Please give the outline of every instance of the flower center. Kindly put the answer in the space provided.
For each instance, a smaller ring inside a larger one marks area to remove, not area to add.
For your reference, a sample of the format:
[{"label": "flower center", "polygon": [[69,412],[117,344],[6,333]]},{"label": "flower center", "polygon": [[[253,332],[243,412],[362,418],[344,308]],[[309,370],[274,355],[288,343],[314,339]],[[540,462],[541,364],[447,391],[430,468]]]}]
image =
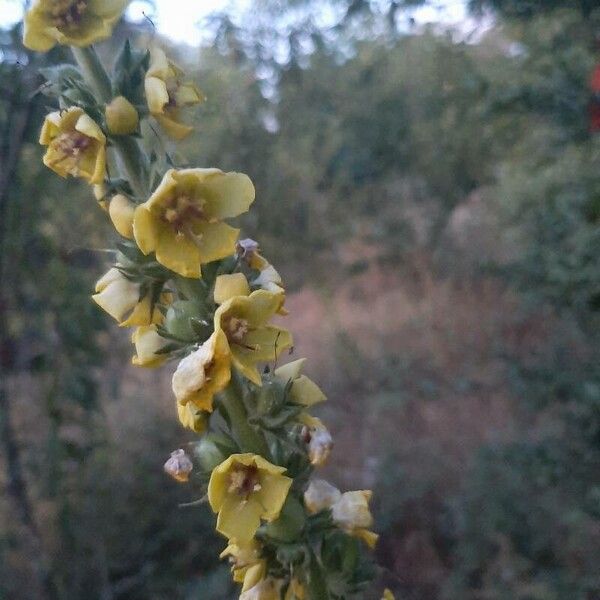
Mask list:
[{"label": "flower center", "polygon": [[52,22],[57,27],[75,27],[80,23],[88,7],[87,4],[87,0],[53,0],[49,11]]},{"label": "flower center", "polygon": [[224,331],[229,341],[235,343],[240,344],[243,342],[244,338],[249,331],[249,325],[247,320],[236,317],[231,317],[224,323]]},{"label": "flower center", "polygon": [[229,474],[229,485],[228,492],[242,496],[246,501],[253,492],[257,492],[261,490],[261,487],[258,468],[254,466],[238,466]]},{"label": "flower center", "polygon": [[184,234],[193,237],[197,237],[191,230],[191,223],[198,220],[209,221],[203,210],[204,201],[195,199],[185,194],[180,194],[171,198],[165,205],[162,218],[175,229],[177,233]]},{"label": "flower center", "polygon": [[89,149],[93,142],[91,138],[77,131],[71,131],[62,133],[52,140],[51,145],[57,156],[55,160],[52,161],[53,165],[66,162],[65,166],[68,172],[77,176],[79,162],[82,158],[84,152]]}]

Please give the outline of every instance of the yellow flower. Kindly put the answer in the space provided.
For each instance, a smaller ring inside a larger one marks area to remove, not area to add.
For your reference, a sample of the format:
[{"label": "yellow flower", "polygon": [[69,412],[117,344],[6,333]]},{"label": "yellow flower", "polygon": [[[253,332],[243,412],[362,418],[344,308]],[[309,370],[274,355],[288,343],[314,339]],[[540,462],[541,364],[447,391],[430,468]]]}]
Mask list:
[{"label": "yellow flower", "polygon": [[248,544],[242,545],[234,543],[230,543],[225,550],[221,553],[220,558],[229,557],[234,582],[243,584],[242,588],[242,592],[249,590],[260,582],[265,577],[266,571],[266,561],[261,557],[259,544],[255,540],[251,540]]},{"label": "yellow flower", "polygon": [[167,57],[162,49],[154,48],[151,52],[151,61],[145,79],[145,91],[149,110],[171,138],[181,140],[192,132],[193,128],[182,123],[180,119],[180,111],[182,107],[190,106],[201,103],[206,99],[194,83],[182,81],[183,72],[171,61]]},{"label": "yellow flower", "polygon": [[314,513],[330,508],[333,520],[339,527],[348,533],[364,541],[370,548],[374,548],[378,539],[378,535],[368,529],[373,525],[373,518],[369,509],[369,502],[373,493],[369,490],[354,491],[342,493],[335,487],[323,480],[312,480],[304,494],[305,505],[309,512]]},{"label": "yellow flower", "polygon": [[283,350],[292,346],[292,336],[287,330],[268,324],[269,320],[278,312],[280,301],[278,295],[262,290],[258,290],[247,296],[236,296],[221,304],[215,313],[214,322],[215,330],[223,330],[228,340],[231,351],[233,364],[246,377],[257,385],[261,385],[262,381],[256,366],[259,362],[275,361]]},{"label": "yellow flower", "polygon": [[121,194],[117,194],[111,199],[108,210],[110,218],[115,228],[119,234],[128,239],[133,239],[133,220],[136,205],[125,196]]},{"label": "yellow flower", "polygon": [[[95,289],[96,293],[91,297],[94,301],[117,321],[121,327],[142,326],[161,323],[163,317],[157,306],[152,307],[152,298],[148,293],[140,299],[140,285],[130,280],[116,266],[109,270],[96,284]],[[171,294],[163,292],[160,298],[161,304],[167,304],[171,299]]]},{"label": "yellow flower", "polygon": [[239,230],[231,227],[222,221],[239,215],[247,211],[255,197],[254,185],[246,175],[238,173],[225,173],[217,169],[197,169],[170,170],[165,175],[161,183],[149,199],[136,208],[134,219],[134,233],[137,244],[145,255],[155,251],[157,262],[185,277],[200,278],[201,264],[223,258],[233,253]]},{"label": "yellow flower", "polygon": [[232,455],[213,470],[208,487],[208,498],[213,511],[218,514],[216,530],[239,544],[246,544],[252,539],[262,519],[270,522],[278,518],[293,480],[283,475],[286,469],[272,464],[260,456],[247,453]]},{"label": "yellow flower", "polygon": [[180,482],[187,482],[189,479],[189,474],[193,469],[193,465],[190,459],[182,448],[171,453],[171,455],[164,465],[164,471],[175,479]]},{"label": "yellow flower", "polygon": [[309,407],[322,402],[326,401],[326,396],[314,382],[302,373],[306,359],[302,358],[286,364],[276,369],[274,375],[285,383],[291,381],[290,395],[293,401],[299,404]]},{"label": "yellow flower", "polygon": [[395,600],[395,596],[393,594],[390,590],[386,588],[381,599],[382,600]]},{"label": "yellow flower", "polygon": [[127,135],[136,131],[139,123],[139,116],[137,111],[133,105],[123,96],[118,96],[111,101],[105,108],[105,114],[106,124],[110,133],[114,135]]},{"label": "yellow flower", "polygon": [[179,404],[184,405],[191,403],[197,408],[205,411],[212,412],[214,394],[224,389],[230,381],[230,354],[226,336],[220,331],[215,331],[207,341],[198,349],[181,360],[172,378],[172,388]]},{"label": "yellow flower", "polygon": [[40,144],[49,146],[43,158],[44,164],[64,178],[69,175],[82,178],[92,184],[102,184],[106,168],[106,139],[99,126],[80,107],[72,107],[66,110],[53,112],[47,115],[40,134]]},{"label": "yellow flower", "polygon": [[246,296],[250,294],[250,289],[245,275],[241,273],[230,274],[220,275],[216,278],[214,290],[214,300],[216,304],[221,304],[235,296]]},{"label": "yellow flower", "polygon": [[26,13],[24,19],[24,45],[31,50],[46,52],[56,44],[68,45],[81,47],[90,45],[111,35],[112,29],[126,7],[128,0],[35,0],[34,4]]},{"label": "yellow flower", "polygon": [[305,413],[300,415],[299,419],[306,427],[306,434],[309,458],[313,466],[322,466],[326,463],[333,446],[333,440],[329,431],[325,426],[320,419],[316,418]]},{"label": "yellow flower", "polygon": [[159,335],[154,325],[148,326],[141,326],[136,329],[132,335],[132,341],[135,345],[137,354],[131,359],[134,365],[153,368],[159,366],[167,360],[167,355],[156,353],[168,344],[168,340]]},{"label": "yellow flower", "polygon": [[208,424],[207,413],[197,408],[191,403],[183,405],[176,401],[178,417],[182,426],[191,430],[197,433],[203,433],[206,429]]}]

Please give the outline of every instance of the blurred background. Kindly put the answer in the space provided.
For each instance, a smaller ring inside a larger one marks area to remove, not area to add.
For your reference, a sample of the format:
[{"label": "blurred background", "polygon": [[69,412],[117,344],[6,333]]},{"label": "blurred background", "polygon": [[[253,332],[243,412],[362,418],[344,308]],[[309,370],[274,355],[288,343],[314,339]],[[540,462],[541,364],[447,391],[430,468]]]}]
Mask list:
[{"label": "blurred background", "polygon": [[[321,412],[338,442],[324,475],[342,489],[373,488],[382,580],[402,600],[600,600],[600,267],[600,0],[450,0],[240,0],[232,4],[155,1],[134,3],[112,41],[100,47],[109,63],[126,36],[166,46],[206,93],[209,101],[196,114],[197,132],[177,150],[194,165],[244,171],[255,181],[258,201],[242,223],[245,234],[257,239],[285,278],[297,356],[308,356],[308,374],[320,383],[330,400]],[[114,233],[85,185],[61,180],[41,165],[37,135],[49,100],[35,93],[41,82],[36,70],[66,57],[59,48],[45,57],[23,50],[17,25],[23,3],[0,0],[0,598],[57,600],[234,599],[227,566],[216,559],[225,542],[213,532],[213,518],[207,506],[180,507],[199,498],[196,489],[170,481],[161,470],[170,452],[191,440],[176,421],[168,367],[156,372],[131,368],[129,337],[90,301],[92,286],[111,261],[104,249]]]}]

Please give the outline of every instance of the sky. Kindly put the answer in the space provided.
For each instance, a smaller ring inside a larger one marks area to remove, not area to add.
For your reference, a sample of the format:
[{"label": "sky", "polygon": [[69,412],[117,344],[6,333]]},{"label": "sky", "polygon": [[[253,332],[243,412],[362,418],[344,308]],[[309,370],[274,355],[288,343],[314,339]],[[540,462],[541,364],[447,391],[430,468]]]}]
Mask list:
[{"label": "sky", "polygon": [[[202,22],[211,13],[231,8],[240,13],[251,4],[251,0],[155,0],[155,7],[141,0],[133,0],[128,9],[128,15],[131,20],[136,21],[144,20],[145,15],[152,19],[159,32],[180,42],[196,45],[203,41]],[[464,0],[435,0],[434,5],[414,10],[413,16],[417,23],[441,22],[447,24],[461,24],[467,20],[466,8]],[[6,25],[17,22],[22,16],[22,0],[0,0],[0,23]]]}]

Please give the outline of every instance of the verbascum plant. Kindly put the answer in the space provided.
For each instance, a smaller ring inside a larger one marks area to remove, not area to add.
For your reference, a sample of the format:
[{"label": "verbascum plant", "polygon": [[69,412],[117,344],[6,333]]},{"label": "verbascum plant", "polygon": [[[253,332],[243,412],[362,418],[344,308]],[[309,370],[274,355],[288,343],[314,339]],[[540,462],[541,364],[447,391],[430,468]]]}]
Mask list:
[{"label": "verbascum plant", "polygon": [[[186,110],[204,101],[204,95],[160,49],[138,50],[127,41],[109,73],[90,44],[110,36],[127,3],[121,0],[36,0],[25,15],[24,45],[45,52],[57,44],[71,45],[75,64],[64,64],[42,71],[48,83],[42,90],[57,102],[57,110],[46,117],[39,140],[46,148],[44,164],[61,176],[79,178],[93,186],[94,195],[119,235],[114,263],[98,281],[92,299],[123,327],[132,328],[133,364],[149,368],[173,364],[174,411],[183,426],[200,435],[190,452],[175,450],[165,464],[165,471],[178,481],[196,487],[216,515],[216,530],[227,539],[222,556],[230,561],[233,579],[241,585],[241,600],[337,600],[360,597],[373,591],[374,568],[366,550],[374,548],[378,536],[371,531],[370,491],[343,492],[312,474],[327,462],[334,444],[326,426],[310,412],[327,397],[304,372],[305,359],[280,364],[294,347],[291,332],[275,323],[285,314],[285,287],[279,273],[261,253],[258,242],[240,238],[240,230],[230,222],[251,209],[256,192],[249,176],[212,167],[178,168],[169,157],[145,153],[141,125],[145,119],[155,120],[170,139],[181,140],[193,131],[185,121]],[[386,589],[384,599],[394,598]]]}]

